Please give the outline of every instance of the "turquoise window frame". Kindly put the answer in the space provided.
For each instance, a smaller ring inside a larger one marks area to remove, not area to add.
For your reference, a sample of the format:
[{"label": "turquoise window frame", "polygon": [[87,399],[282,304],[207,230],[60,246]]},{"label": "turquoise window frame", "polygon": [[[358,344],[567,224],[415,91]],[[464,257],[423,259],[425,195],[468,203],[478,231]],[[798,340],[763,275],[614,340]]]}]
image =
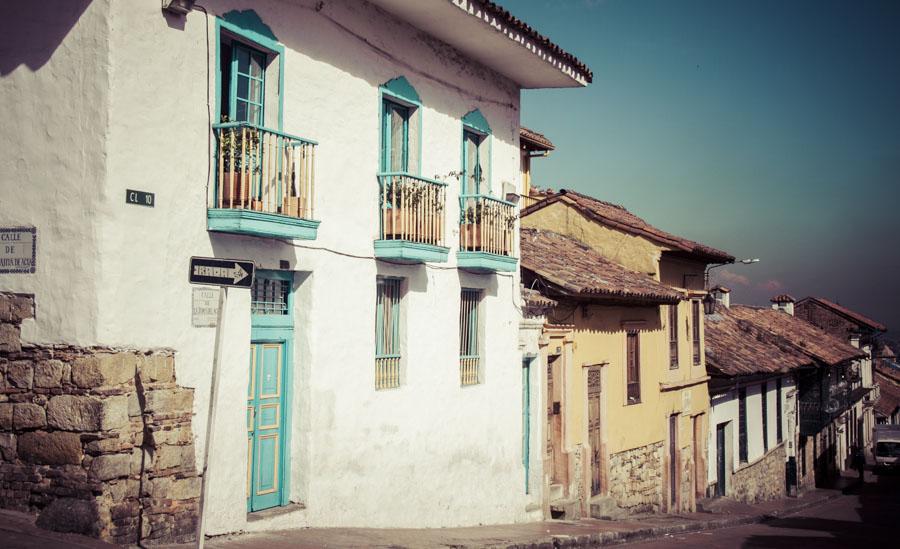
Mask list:
[{"label": "turquoise window frame", "polygon": [[402,278],[394,277],[386,277],[378,276],[376,284],[376,359],[383,358],[401,358],[403,354],[399,352],[391,353],[385,353],[386,335],[384,328],[384,318],[385,312],[384,303],[381,294],[388,285],[394,286],[396,291],[397,300],[391,304],[391,340],[395,342],[395,345],[399,351],[400,337],[400,303],[402,300]]},{"label": "turquoise window frame", "polygon": [[[404,138],[407,149],[405,156],[406,173],[416,176],[421,176],[422,170],[422,139],[423,131],[422,102],[418,93],[408,80],[403,76],[397,76],[379,86],[378,108],[379,116],[380,150],[378,165],[379,172],[385,172],[390,157],[389,152],[390,141],[385,122],[387,115],[385,107],[387,101],[405,107],[409,110],[409,115],[406,120],[406,126]],[[410,150],[409,122],[414,115],[416,119],[416,145],[415,150]],[[417,160],[415,173],[409,172],[409,164],[410,154],[416,155]]]},{"label": "turquoise window frame", "polygon": [[[259,126],[264,126],[265,114],[265,91],[266,65],[267,53],[240,42],[233,42],[232,46],[230,90],[229,121],[247,122]],[[241,51],[246,52],[251,63],[255,57],[261,66],[261,77],[256,77],[249,73],[240,73],[238,56]],[[238,90],[238,79],[242,76],[248,78],[248,97],[239,97]],[[237,115],[238,102],[247,103],[248,120],[240,120]],[[259,83],[260,89],[259,102],[252,101],[249,95],[253,82]],[[257,120],[249,120],[250,105],[259,107]]]},{"label": "turquoise window frame", "polygon": [[[480,289],[467,288],[461,288],[461,307],[468,301],[474,304],[468,311],[468,316],[465,320],[465,326],[460,325],[460,359],[480,359],[480,345],[478,315],[481,304],[482,292]],[[464,328],[467,328],[466,333],[463,333]]]},{"label": "turquoise window frame", "polygon": [[[461,142],[461,163],[461,180],[460,189],[461,195],[467,195],[471,196],[484,194],[491,195],[492,185],[492,131],[488,122],[479,109],[474,109],[462,117]],[[466,148],[466,140],[467,134],[473,134],[481,138],[477,150],[477,156],[483,181],[476,181],[475,193],[468,189],[468,172]],[[488,192],[483,193],[485,186]],[[486,156],[486,167],[484,161]]]},{"label": "turquoise window frame", "polygon": [[[215,59],[216,79],[215,77],[216,113],[221,112],[222,100],[222,84],[221,57],[223,33],[234,39],[262,52],[277,56],[279,70],[278,79],[278,111],[277,122],[279,131],[283,131],[285,62],[285,48],[253,9],[243,11],[233,10],[217,17],[215,21],[215,34],[216,40]],[[229,105],[229,111],[233,116],[233,111]]]},{"label": "turquoise window frame", "polygon": [[[381,172],[408,172],[409,162],[409,120],[411,113],[411,108],[390,99],[384,97],[382,107],[381,146]],[[395,111],[399,112],[402,118],[403,129],[401,161],[401,167],[395,170],[390,164],[393,152],[392,147],[392,113]]]},{"label": "turquoise window frame", "polygon": [[[251,343],[282,343],[284,347],[284,357],[283,368],[284,372],[282,410],[283,443],[280,450],[281,458],[281,474],[279,480],[280,506],[290,505],[291,445],[291,437],[293,418],[292,410],[294,377],[293,373],[294,341],[294,275],[293,271],[256,270],[255,278],[269,278],[288,282],[287,315],[251,315]],[[248,497],[248,513],[250,503]]]}]

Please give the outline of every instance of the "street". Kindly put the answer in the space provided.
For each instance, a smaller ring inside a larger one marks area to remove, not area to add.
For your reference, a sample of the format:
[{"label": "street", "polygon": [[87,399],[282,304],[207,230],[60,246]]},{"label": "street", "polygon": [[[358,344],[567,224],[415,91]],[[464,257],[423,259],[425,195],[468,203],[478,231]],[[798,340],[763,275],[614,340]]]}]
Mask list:
[{"label": "street", "polygon": [[900,516],[900,477],[894,475],[873,475],[861,490],[853,486],[845,490],[845,495],[822,505],[810,508],[788,517],[750,525],[682,535],[675,535],[650,541],[629,544],[629,547],[648,549],[685,545],[714,548],[796,548],[808,543],[810,547],[823,548],[839,548],[873,546],[893,546],[898,532],[897,521]]}]

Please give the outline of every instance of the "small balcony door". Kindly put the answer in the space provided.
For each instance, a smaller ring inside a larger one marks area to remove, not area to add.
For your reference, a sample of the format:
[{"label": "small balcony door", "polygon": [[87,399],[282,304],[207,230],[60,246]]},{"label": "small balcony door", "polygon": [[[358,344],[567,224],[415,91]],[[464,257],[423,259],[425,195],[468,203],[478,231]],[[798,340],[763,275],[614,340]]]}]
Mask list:
[{"label": "small balcony door", "polygon": [[222,62],[222,114],[233,122],[247,122],[260,126],[264,125],[265,73],[268,54],[236,41],[223,43]]},{"label": "small balcony door", "polygon": [[483,177],[483,172],[482,168],[479,148],[484,137],[474,132],[468,130],[464,130],[463,135],[463,162],[462,195],[476,195],[481,193],[481,184]]}]

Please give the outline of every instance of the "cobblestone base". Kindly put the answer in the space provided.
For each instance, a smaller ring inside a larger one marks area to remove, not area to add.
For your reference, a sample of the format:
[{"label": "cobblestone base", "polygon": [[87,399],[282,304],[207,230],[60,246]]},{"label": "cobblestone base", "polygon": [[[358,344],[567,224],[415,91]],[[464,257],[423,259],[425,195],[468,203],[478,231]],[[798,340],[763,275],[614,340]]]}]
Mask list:
[{"label": "cobblestone base", "polygon": [[758,461],[737,471],[733,474],[731,483],[732,489],[731,497],[736,500],[747,503],[755,503],[780,498],[786,495],[786,485],[785,470],[786,452],[783,444],[771,451]]},{"label": "cobblestone base", "polygon": [[64,346],[32,346],[20,342],[20,321],[33,316],[34,304],[31,296],[0,293],[0,507],[39,513],[37,524],[43,528],[85,534],[121,544],[186,542],[193,541],[198,513],[200,483],[196,472],[192,430],[193,391],[176,385],[173,352],[169,350],[129,350]]}]

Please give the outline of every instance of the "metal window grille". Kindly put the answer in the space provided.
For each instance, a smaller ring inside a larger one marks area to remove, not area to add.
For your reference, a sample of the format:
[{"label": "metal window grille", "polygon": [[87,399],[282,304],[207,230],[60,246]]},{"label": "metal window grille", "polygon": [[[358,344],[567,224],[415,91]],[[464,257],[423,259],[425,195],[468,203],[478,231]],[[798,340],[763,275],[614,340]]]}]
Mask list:
[{"label": "metal window grille", "polygon": [[761,394],[762,414],[762,432],[764,453],[768,451],[768,428],[767,387],[767,383],[763,382],[761,386],[762,390]]},{"label": "metal window grille", "polygon": [[640,363],[639,336],[638,332],[628,332],[627,336],[627,399],[629,404],[640,403]]},{"label": "metal window grille", "polygon": [[747,437],[747,423],[746,400],[746,389],[742,387],[739,391],[739,461],[745,464],[748,460]]},{"label": "metal window grille", "polygon": [[701,361],[700,330],[701,315],[700,314],[700,302],[697,300],[692,300],[692,335],[693,357],[693,365],[700,365]]},{"label": "metal window grille", "polygon": [[460,385],[471,385],[479,383],[479,367],[480,363],[478,333],[478,306],[481,294],[480,290],[468,289],[463,289],[461,293],[460,308]]},{"label": "metal window grille", "polygon": [[251,301],[251,313],[254,315],[288,315],[288,303],[289,281],[277,279],[267,278],[261,276],[257,276],[254,281],[252,288]]},{"label": "metal window grille", "polygon": [[678,304],[673,304],[668,307],[669,340],[670,360],[670,369],[677,369],[679,365],[678,356]]},{"label": "metal window grille", "polygon": [[776,380],[776,430],[777,442],[780,443],[783,441],[783,426],[782,424],[783,420],[782,399],[781,395],[782,391],[782,381],[780,378]]},{"label": "metal window grille", "polygon": [[400,316],[401,279],[391,278],[379,278],[377,282],[376,311],[376,352],[375,385],[376,389],[395,388],[400,386],[400,366],[401,354],[399,328]]}]

